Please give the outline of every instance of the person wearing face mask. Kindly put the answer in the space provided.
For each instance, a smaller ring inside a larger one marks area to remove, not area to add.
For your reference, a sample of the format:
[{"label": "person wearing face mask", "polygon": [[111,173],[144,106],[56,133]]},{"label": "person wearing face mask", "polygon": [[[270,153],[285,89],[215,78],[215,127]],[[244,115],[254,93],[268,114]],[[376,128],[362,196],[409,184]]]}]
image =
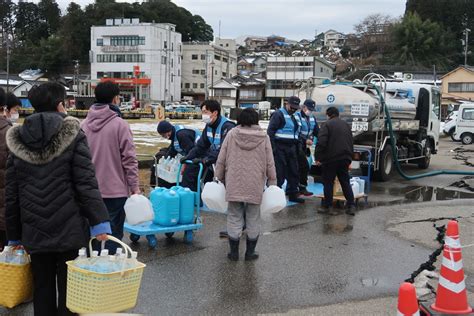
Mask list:
[{"label": "person wearing face mask", "polygon": [[296,113],[300,108],[300,99],[295,96],[291,96],[284,106],[272,114],[267,131],[271,141],[275,162],[277,174],[277,184],[281,188],[286,178],[287,184],[286,191],[291,202],[304,203],[304,200],[298,197],[299,172],[298,171],[298,152],[299,136],[301,128],[300,116]]},{"label": "person wearing face mask", "polygon": [[299,112],[302,125],[299,137],[300,141],[298,152],[298,157],[299,177],[300,175],[299,184],[299,193],[305,196],[310,196],[314,194],[307,190],[308,180],[309,167],[307,157],[311,156],[310,148],[313,144],[313,138],[318,136],[319,127],[312,113],[315,109],[315,102],[310,99],[306,99],[304,103],[300,112]]},{"label": "person wearing face mask", "polygon": [[4,115],[12,124],[16,123],[19,119],[19,110],[21,107],[21,103],[20,101],[13,93],[9,92],[6,96],[6,102],[5,106]]},{"label": "person wearing face mask", "polygon": [[[205,181],[211,181],[213,177],[213,172],[208,168],[217,161],[220,150],[228,131],[235,127],[235,123],[229,120],[225,117],[221,115],[221,107],[218,101],[212,100],[206,100],[201,104],[202,120],[206,125],[203,130],[200,138],[194,147],[182,161],[187,160],[192,160],[195,162],[202,162],[207,169]],[[194,191],[197,191],[197,179],[199,167],[196,165],[188,165],[183,176],[182,186],[187,187]]]},{"label": "person wearing face mask", "polygon": [[0,115],[0,250],[2,250],[6,243],[6,236],[5,213],[5,180],[6,164],[8,153],[6,142],[6,134],[8,130],[12,125],[11,121],[7,117],[8,113],[5,107],[6,96],[4,90],[0,87],[0,105],[4,110],[4,115]]}]

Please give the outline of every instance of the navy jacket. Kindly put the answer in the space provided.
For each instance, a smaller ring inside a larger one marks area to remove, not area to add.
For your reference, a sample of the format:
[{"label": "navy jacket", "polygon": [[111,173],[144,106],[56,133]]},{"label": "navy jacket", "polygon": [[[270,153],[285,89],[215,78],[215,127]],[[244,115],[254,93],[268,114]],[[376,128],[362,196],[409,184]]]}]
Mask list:
[{"label": "navy jacket", "polygon": [[275,150],[276,143],[290,144],[290,145],[299,143],[298,142],[298,140],[280,139],[277,140],[275,136],[276,132],[280,129],[284,127],[286,123],[284,115],[279,109],[272,114],[267,131],[267,133],[270,138],[273,150],[274,148]]},{"label": "navy jacket", "polygon": [[[207,164],[212,164],[216,162],[219,154],[220,150],[215,150],[211,149],[211,143],[207,135],[206,129],[209,125],[211,128],[214,134],[223,116],[219,116],[217,120],[211,125],[207,124],[204,128],[201,137],[197,143],[187,156],[186,158],[189,160],[196,158],[203,158]],[[224,142],[225,137],[229,131],[237,125],[233,122],[229,121],[223,124],[221,132],[221,146]]]},{"label": "navy jacket", "polygon": [[[195,139],[196,133],[194,130],[185,128],[180,130],[179,130],[176,135],[179,145],[186,155],[188,155],[195,145]],[[177,155],[177,151],[175,150],[174,145],[176,129],[174,127],[172,132],[171,139],[171,145],[168,147],[167,156],[175,157]]]}]

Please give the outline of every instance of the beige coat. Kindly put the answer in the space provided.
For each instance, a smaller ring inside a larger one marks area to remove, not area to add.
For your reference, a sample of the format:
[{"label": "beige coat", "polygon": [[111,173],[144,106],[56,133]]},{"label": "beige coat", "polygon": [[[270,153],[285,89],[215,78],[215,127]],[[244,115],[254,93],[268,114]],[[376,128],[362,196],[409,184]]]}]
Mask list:
[{"label": "beige coat", "polygon": [[253,204],[260,204],[265,185],[276,185],[276,173],[273,154],[270,140],[266,132],[257,125],[250,127],[237,126],[228,133],[220,150],[215,171],[215,176],[225,184],[227,193],[227,201],[232,202],[245,202]]}]

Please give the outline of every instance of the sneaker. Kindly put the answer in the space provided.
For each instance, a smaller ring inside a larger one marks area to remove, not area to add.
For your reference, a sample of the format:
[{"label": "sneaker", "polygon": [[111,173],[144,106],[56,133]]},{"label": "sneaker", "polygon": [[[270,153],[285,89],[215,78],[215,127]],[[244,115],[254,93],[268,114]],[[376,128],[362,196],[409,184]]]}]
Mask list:
[{"label": "sneaker", "polygon": [[300,199],[296,193],[294,193],[289,195],[289,201],[292,202],[298,203],[301,204],[305,203],[305,200],[301,198]]},{"label": "sneaker", "polygon": [[222,238],[228,238],[228,232],[226,231],[220,231],[219,233],[219,237]]},{"label": "sneaker", "polygon": [[353,216],[355,215],[355,213],[356,207],[353,205],[349,206],[346,210],[346,214]]}]

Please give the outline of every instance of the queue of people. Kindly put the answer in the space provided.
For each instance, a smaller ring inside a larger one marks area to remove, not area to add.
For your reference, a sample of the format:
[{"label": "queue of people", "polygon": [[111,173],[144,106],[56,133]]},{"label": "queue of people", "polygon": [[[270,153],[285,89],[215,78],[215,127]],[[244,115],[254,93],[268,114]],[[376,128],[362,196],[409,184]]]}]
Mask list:
[{"label": "queue of people", "polygon": [[[0,120],[0,249],[7,244],[17,247],[24,247],[31,255],[35,291],[34,298],[35,315],[70,315],[65,305],[67,268],[65,262],[76,257],[79,249],[86,246],[91,235],[104,242],[109,234],[122,240],[125,216],[124,203],[131,194],[140,194],[137,156],[130,127],[117,110],[120,98],[119,86],[111,82],[101,82],[95,89],[96,104],[91,107],[86,119],[82,122],[67,115],[65,107],[65,90],[60,84],[47,83],[31,88],[28,97],[36,113],[26,118],[24,124],[12,126],[18,120],[19,100],[0,89],[0,105],[4,110]],[[157,133],[172,142],[166,150],[168,156],[183,155],[182,162],[193,161],[184,171],[182,185],[196,192],[198,163],[202,163],[206,170],[205,182],[217,179],[225,184],[229,205],[226,228],[230,250],[227,257],[233,261],[239,260],[239,245],[242,232],[246,231],[246,245],[245,260],[250,261],[259,258],[255,250],[260,233],[260,206],[265,186],[276,185],[283,187],[285,182],[290,202],[305,203],[301,196],[310,196],[307,180],[309,171],[308,159],[316,139],[315,160],[322,170],[325,197],[322,212],[330,212],[334,178],[338,177],[347,201],[347,213],[354,215],[354,199],[350,185],[348,171],[353,151],[352,134],[346,123],[340,120],[338,110],[332,107],[327,110],[328,121],[320,128],[313,115],[316,103],[312,100],[301,101],[297,96],[288,99],[284,106],[272,115],[267,132],[259,126],[259,114],[253,109],[244,109],[235,123],[222,116],[220,104],[213,100],[205,100],[201,106],[205,126],[202,132],[165,121],[158,123]],[[105,243],[111,255],[115,253],[116,245]]]}]

